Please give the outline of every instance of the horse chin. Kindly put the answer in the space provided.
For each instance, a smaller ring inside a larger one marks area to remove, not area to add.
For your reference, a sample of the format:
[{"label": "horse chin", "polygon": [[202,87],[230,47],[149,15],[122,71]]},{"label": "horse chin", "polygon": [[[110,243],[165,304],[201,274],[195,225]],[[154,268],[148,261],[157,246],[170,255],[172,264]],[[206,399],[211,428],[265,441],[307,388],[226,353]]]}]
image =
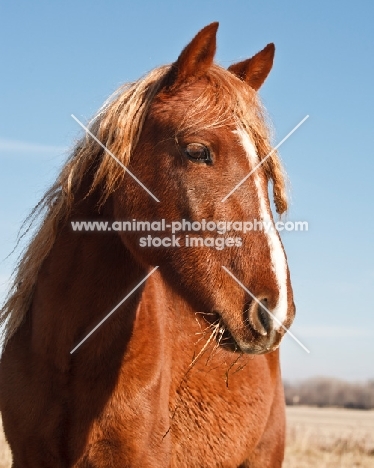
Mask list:
[{"label": "horse chin", "polygon": [[278,348],[280,344],[280,340],[275,344],[263,343],[245,342],[241,342],[237,344],[237,345],[242,353],[247,354],[259,355],[266,354],[270,353],[274,351]]}]

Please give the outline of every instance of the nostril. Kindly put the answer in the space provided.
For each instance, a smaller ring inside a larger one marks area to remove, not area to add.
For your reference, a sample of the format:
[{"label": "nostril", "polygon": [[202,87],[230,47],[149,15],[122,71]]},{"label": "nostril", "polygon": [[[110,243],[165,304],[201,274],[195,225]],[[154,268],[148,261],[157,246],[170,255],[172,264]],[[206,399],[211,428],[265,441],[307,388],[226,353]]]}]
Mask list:
[{"label": "nostril", "polygon": [[264,328],[267,332],[268,334],[271,330],[272,326],[272,319],[267,310],[268,305],[267,304],[268,302],[266,298],[260,301],[262,305],[256,304],[258,305],[258,309],[259,319]]},{"label": "nostril", "polygon": [[250,307],[249,312],[249,319],[250,323],[257,332],[264,336],[268,335],[270,333],[272,326],[272,320],[269,314],[266,309],[267,309],[267,301],[266,297],[259,302],[253,301]]}]

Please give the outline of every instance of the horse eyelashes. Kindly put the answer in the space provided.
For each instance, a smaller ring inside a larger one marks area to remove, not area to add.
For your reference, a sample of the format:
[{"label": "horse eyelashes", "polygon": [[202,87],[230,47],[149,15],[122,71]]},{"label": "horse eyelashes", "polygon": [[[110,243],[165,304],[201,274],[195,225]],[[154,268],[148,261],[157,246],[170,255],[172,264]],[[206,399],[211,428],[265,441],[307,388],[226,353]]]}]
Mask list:
[{"label": "horse eyelashes", "polygon": [[192,144],[188,144],[184,151],[184,152],[189,159],[194,162],[209,164],[212,164],[212,159],[210,151],[208,147],[202,144],[198,143],[190,143]]}]

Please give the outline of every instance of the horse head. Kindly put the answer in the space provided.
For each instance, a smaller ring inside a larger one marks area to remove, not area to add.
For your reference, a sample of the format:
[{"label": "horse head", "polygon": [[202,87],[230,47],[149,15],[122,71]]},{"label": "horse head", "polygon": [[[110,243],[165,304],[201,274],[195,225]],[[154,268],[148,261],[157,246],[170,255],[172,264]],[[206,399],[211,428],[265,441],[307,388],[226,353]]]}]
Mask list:
[{"label": "horse head", "polygon": [[[139,247],[139,233],[122,233],[123,241],[137,259],[146,265],[159,265],[161,274],[195,309],[217,319],[226,332],[222,344],[246,353],[260,354],[273,351],[292,322],[295,312],[290,277],[283,245],[274,224],[267,186],[272,183],[276,209],[280,214],[287,209],[282,169],[276,152],[267,158],[271,148],[267,129],[257,92],[269,73],[273,63],[274,47],[271,43],[252,58],[230,66],[227,70],[213,63],[216,47],[217,23],[212,23],[200,31],[184,49],[175,63],[164,69],[156,86],[128,166],[147,188],[159,198],[160,202],[156,202],[133,180],[128,177],[122,180],[114,194],[114,207],[116,219],[131,219],[168,222],[182,220],[190,222],[231,222],[231,227],[243,226],[243,222],[253,223],[253,229],[221,232],[200,231],[201,245],[192,247],[187,245],[186,236],[198,234],[178,231],[180,247]],[[233,188],[252,171],[251,175],[232,193]],[[224,238],[223,244],[215,241],[219,237]]]}]

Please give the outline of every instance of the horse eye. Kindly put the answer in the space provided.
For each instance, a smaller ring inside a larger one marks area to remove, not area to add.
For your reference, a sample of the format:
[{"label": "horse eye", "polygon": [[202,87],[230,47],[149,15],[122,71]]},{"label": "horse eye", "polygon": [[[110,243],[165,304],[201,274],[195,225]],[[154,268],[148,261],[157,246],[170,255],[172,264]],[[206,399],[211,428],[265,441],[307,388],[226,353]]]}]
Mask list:
[{"label": "horse eye", "polygon": [[192,143],[187,145],[186,149],[184,151],[188,158],[193,161],[196,162],[202,162],[207,164],[211,164],[212,160],[211,155],[209,150],[205,145],[198,143]]}]

